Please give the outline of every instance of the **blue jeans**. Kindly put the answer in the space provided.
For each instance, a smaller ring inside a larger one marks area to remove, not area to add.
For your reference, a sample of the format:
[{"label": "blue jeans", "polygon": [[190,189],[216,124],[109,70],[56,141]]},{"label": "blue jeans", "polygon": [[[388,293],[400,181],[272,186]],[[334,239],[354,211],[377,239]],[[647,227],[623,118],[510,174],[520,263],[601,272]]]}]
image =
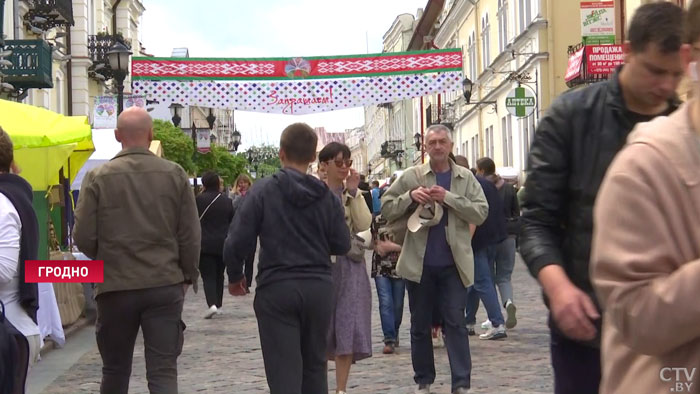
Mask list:
[{"label": "blue jeans", "polygon": [[433,384],[436,376],[431,332],[434,306],[438,305],[443,322],[443,329],[451,372],[452,392],[460,387],[469,388],[472,368],[468,336],[464,319],[465,306],[467,291],[462,282],[456,267],[452,265],[447,267],[424,266],[420,283],[407,281],[406,286],[408,291],[411,316],[411,354],[414,373],[414,381],[418,384]]},{"label": "blue jeans", "polygon": [[476,314],[479,304],[479,298],[482,301],[487,311],[487,315],[493,326],[499,326],[505,323],[492,277],[490,266],[494,260],[496,251],[496,244],[474,251],[474,274],[475,278],[473,286],[470,287],[467,295],[466,310],[466,324],[471,325],[476,324]]},{"label": "blue jeans", "polygon": [[515,259],[515,251],[516,241],[514,237],[509,237],[496,245],[495,250],[494,264],[490,264],[492,275],[501,297],[501,305],[505,306],[505,305],[508,300],[513,300],[513,290],[511,282],[511,278],[514,267]]},{"label": "blue jeans", "polygon": [[391,278],[377,275],[375,281],[379,305],[379,310],[385,345],[391,343],[396,344],[398,337],[399,328],[402,321],[404,303],[405,287],[405,282],[403,279]]}]

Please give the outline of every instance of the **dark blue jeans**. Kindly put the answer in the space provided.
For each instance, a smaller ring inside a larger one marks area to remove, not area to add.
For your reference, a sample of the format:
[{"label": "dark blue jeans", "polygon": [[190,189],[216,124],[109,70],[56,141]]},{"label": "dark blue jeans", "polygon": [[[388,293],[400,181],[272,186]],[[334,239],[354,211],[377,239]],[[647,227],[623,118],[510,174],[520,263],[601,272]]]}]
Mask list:
[{"label": "dark blue jeans", "polygon": [[414,379],[417,384],[434,384],[436,374],[435,370],[431,331],[434,304],[439,307],[442,318],[445,340],[451,372],[452,391],[461,387],[470,388],[471,360],[468,336],[465,323],[465,306],[467,295],[467,291],[462,282],[456,267],[454,265],[447,267],[438,267],[424,266],[420,284],[408,280],[406,286],[408,290],[411,318],[411,353],[414,372]]},{"label": "dark blue jeans", "polygon": [[493,326],[503,325],[505,323],[499,302],[490,267],[491,263],[495,258],[497,245],[492,245],[478,250],[474,250],[474,284],[469,288],[466,305],[466,323],[472,325],[476,323],[476,314],[479,304],[479,298],[482,301],[487,311],[487,315]]},{"label": "dark blue jeans", "polygon": [[399,328],[402,322],[405,291],[405,282],[403,279],[391,278],[383,276],[375,276],[375,282],[378,296],[380,316],[385,345],[391,343],[396,344],[398,337]]},{"label": "dark blue jeans", "polygon": [[581,394],[598,393],[601,379],[601,356],[600,349],[584,345],[566,337],[556,329],[551,326],[555,323],[550,319],[550,339],[551,360],[554,373],[554,394]]}]

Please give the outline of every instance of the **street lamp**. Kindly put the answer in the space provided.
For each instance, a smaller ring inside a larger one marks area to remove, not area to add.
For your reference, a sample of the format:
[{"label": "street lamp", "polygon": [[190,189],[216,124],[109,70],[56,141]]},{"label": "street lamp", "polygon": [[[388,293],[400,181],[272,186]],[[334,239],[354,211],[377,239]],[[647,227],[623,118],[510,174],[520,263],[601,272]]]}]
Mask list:
[{"label": "street lamp", "polygon": [[417,132],[413,137],[414,137],[414,144],[417,150],[421,148],[422,143],[421,138],[422,137],[420,133]]},{"label": "street lamp", "polygon": [[132,53],[125,45],[118,41],[115,42],[115,43],[106,54],[108,58],[108,61],[114,77],[117,83],[118,93],[118,109],[117,116],[123,111],[123,93],[124,87],[123,83],[129,71],[129,59]]},{"label": "street lamp", "polygon": [[497,101],[481,101],[472,103],[470,100],[472,95],[474,84],[468,77],[463,80],[463,95],[466,100],[466,104],[479,105],[486,104],[494,106],[494,111],[498,110],[497,109]]},{"label": "street lamp", "polygon": [[216,118],[216,117],[213,113],[213,111],[210,107],[208,116],[205,118],[208,123],[210,131],[211,130],[213,130],[214,125]]},{"label": "street lamp", "polygon": [[236,129],[234,124],[234,130],[232,133],[232,138],[233,150],[236,152],[241,142],[241,133]]},{"label": "street lamp", "polygon": [[181,112],[184,107],[181,104],[177,103],[172,103],[169,107],[172,117],[172,121],[175,127],[178,127],[181,121],[181,115],[180,117]]}]

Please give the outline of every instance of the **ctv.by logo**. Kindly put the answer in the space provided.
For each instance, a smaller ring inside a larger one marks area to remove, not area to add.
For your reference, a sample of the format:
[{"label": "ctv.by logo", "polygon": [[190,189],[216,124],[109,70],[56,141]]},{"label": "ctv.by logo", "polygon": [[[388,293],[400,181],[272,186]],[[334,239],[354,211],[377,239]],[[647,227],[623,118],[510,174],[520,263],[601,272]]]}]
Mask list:
[{"label": "ctv.by logo", "polygon": [[696,372],[696,368],[688,369],[690,368],[678,367],[671,368],[669,367],[665,367],[660,370],[660,379],[664,382],[668,382],[672,384],[670,391],[673,392],[690,392],[694,382],[693,382]]}]

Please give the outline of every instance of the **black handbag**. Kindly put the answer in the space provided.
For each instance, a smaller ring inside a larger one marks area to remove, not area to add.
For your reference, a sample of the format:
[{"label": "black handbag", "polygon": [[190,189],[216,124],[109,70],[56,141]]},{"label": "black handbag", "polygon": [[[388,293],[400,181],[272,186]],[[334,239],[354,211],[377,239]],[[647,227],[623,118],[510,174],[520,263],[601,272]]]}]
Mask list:
[{"label": "black handbag", "polygon": [[0,306],[2,310],[0,314],[0,394],[23,394],[25,391],[25,386],[28,370],[30,349],[29,344],[25,336],[14,327],[6,317],[4,303],[0,302]]}]

